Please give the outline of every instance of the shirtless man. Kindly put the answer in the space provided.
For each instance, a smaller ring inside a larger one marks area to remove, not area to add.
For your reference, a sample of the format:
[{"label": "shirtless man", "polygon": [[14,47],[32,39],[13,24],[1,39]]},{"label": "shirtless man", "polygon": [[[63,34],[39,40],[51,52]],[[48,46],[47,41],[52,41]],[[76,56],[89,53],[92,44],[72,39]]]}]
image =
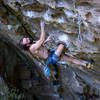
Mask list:
[{"label": "shirtless man", "polygon": [[[48,37],[46,41],[45,38],[45,34],[44,27],[44,23],[42,20],[40,23],[41,28],[41,32],[40,39],[36,41],[34,41],[30,38],[29,37],[25,38],[27,37],[21,39],[19,43],[20,47],[21,47],[25,50],[29,50],[31,54],[32,53],[34,55],[39,56],[41,58],[46,60],[46,64],[48,65],[49,64],[55,64],[60,60],[66,61],[66,62],[68,61],[79,65],[84,66],[88,68],[91,68],[91,64],[92,66],[91,62],[87,63],[84,63],[84,62],[77,59],[71,56],[63,55],[62,57],[61,55],[64,49],[64,45],[63,43],[59,44],[57,49],[55,51],[49,52],[49,50],[44,46],[42,45],[51,39],[49,38]],[[50,69],[49,71],[48,66],[44,67],[44,68],[47,72],[44,74],[49,75],[50,73]]]}]

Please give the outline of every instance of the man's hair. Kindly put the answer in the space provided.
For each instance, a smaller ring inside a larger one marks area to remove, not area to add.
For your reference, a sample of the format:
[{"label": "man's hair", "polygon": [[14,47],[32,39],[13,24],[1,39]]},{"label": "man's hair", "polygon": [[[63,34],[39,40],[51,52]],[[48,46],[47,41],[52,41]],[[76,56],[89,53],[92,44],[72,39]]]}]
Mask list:
[{"label": "man's hair", "polygon": [[19,41],[19,45],[22,49],[27,50],[29,50],[29,46],[28,46],[25,44],[23,44],[23,38]]}]

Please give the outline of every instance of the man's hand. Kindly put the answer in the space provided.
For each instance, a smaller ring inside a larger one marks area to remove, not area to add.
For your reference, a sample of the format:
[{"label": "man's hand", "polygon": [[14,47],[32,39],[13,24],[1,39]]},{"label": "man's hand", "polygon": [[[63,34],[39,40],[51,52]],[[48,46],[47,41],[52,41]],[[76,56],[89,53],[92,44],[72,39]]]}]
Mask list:
[{"label": "man's hand", "polygon": [[40,23],[41,29],[43,29],[45,24],[43,20],[41,20]]},{"label": "man's hand", "polygon": [[45,40],[43,44],[44,46],[46,42],[50,41],[52,36],[50,36],[52,35],[48,36],[46,40]]},{"label": "man's hand", "polygon": [[50,41],[51,39],[51,35],[47,37],[46,42]]}]

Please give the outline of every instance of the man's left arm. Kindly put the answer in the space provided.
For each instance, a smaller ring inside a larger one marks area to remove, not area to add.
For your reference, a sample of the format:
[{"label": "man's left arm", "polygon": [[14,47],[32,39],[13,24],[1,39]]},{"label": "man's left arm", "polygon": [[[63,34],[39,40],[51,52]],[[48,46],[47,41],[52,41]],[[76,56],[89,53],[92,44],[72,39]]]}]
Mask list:
[{"label": "man's left arm", "polygon": [[40,39],[38,41],[44,42],[45,40],[45,33],[44,26],[44,22],[42,20],[40,23],[41,28],[41,32]]},{"label": "man's left arm", "polygon": [[40,38],[37,42],[36,40],[36,43],[32,44],[30,48],[30,51],[34,51],[40,48],[42,44],[43,44],[45,40],[45,36],[44,23],[42,20],[40,23],[41,29],[41,33]]}]

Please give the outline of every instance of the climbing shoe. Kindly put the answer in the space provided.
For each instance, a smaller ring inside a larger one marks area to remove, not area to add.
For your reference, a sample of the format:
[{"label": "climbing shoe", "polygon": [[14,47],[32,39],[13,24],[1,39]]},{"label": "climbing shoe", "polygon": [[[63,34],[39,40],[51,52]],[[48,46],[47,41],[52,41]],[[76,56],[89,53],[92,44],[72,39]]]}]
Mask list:
[{"label": "climbing shoe", "polygon": [[87,62],[89,63],[86,63],[86,67],[90,69],[91,68],[93,68],[94,64],[95,63],[93,59],[91,59]]}]

